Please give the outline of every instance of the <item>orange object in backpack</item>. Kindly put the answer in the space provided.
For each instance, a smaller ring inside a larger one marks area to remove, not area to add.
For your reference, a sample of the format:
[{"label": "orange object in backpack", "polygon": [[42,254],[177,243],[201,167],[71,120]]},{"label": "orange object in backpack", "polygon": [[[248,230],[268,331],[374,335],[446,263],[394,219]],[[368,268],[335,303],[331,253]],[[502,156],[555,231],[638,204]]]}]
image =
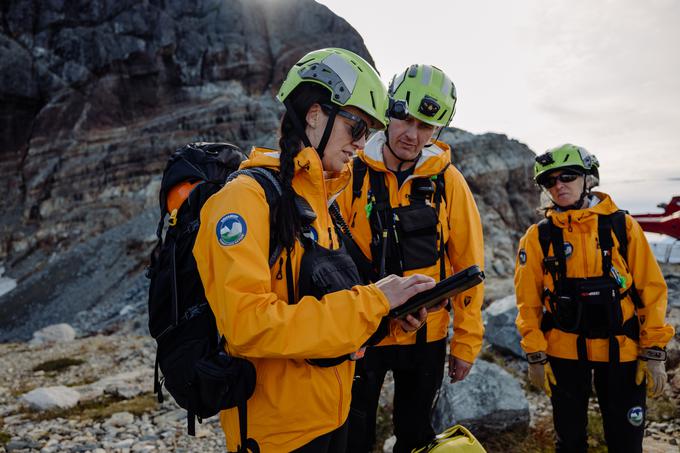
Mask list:
[{"label": "orange object in backpack", "polygon": [[176,185],[168,192],[167,199],[167,209],[170,216],[169,224],[173,227],[176,223],[177,219],[176,220],[177,213],[182,204],[189,196],[191,192],[201,181],[192,182],[186,181]]}]

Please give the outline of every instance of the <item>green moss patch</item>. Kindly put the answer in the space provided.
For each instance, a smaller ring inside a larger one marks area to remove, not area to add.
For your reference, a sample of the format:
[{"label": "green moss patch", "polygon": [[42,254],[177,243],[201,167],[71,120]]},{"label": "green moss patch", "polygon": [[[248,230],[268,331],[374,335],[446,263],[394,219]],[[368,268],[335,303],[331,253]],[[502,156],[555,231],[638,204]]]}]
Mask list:
[{"label": "green moss patch", "polygon": [[80,359],[68,358],[60,358],[58,359],[50,360],[37,365],[31,371],[60,372],[65,370],[71,367],[83,364],[85,361]]},{"label": "green moss patch", "polygon": [[680,409],[675,401],[663,397],[661,398],[647,398],[647,414],[646,419],[649,421],[658,421],[656,422],[671,420],[671,419],[680,418]]},{"label": "green moss patch", "polygon": [[477,436],[480,442],[487,452],[502,451],[508,453],[554,453],[554,438],[551,417],[546,417],[537,421],[534,427],[530,428],[528,432],[524,431],[511,431],[485,436]]},{"label": "green moss patch", "polygon": [[35,421],[52,420],[50,419],[61,418],[70,419],[70,418],[99,420],[108,418],[115,413],[120,412],[129,412],[137,416],[146,413],[154,411],[158,409],[158,403],[154,395],[150,393],[141,395],[131,399],[124,400],[112,396],[108,396],[81,403],[69,409],[63,409],[41,412],[28,412],[27,417]]},{"label": "green moss patch", "polygon": [[11,440],[11,435],[3,431],[0,431],[0,446],[4,446],[3,447]]}]

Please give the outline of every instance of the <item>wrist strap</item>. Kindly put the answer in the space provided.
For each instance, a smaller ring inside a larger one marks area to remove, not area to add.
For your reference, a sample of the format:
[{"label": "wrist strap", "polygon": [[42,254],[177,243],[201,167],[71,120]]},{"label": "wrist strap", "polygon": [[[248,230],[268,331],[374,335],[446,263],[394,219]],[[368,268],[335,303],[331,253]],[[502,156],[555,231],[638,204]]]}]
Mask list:
[{"label": "wrist strap", "polygon": [[667,357],[666,350],[656,347],[651,348],[642,348],[639,353],[638,357],[643,360],[665,361]]},{"label": "wrist strap", "polygon": [[528,352],[526,356],[529,364],[534,364],[539,363],[543,364],[547,362],[547,354],[542,351],[538,351],[540,352],[529,353]]}]

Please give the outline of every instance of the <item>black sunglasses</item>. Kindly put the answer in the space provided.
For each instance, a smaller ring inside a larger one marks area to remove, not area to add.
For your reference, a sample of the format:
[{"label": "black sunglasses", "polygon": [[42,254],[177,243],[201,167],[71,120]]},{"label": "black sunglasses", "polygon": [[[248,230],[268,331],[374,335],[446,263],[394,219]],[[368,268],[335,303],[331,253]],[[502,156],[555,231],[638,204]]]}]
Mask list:
[{"label": "black sunglasses", "polygon": [[540,183],[544,188],[549,189],[555,186],[558,180],[563,183],[569,183],[574,181],[583,174],[573,173],[562,173],[556,176],[551,176],[543,178]]},{"label": "black sunglasses", "polygon": [[336,114],[353,122],[351,129],[351,136],[353,141],[356,141],[362,138],[368,139],[371,132],[366,122],[362,118],[347,111],[327,104],[320,104],[325,113],[329,114],[332,110],[336,109]]}]

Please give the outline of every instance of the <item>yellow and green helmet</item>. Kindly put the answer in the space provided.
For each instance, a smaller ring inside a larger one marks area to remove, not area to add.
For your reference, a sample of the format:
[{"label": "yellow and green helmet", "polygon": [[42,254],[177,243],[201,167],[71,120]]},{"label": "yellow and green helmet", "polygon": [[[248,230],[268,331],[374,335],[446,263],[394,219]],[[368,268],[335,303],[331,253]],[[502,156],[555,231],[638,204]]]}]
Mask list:
[{"label": "yellow and green helmet", "polygon": [[305,55],[291,68],[282,84],[276,99],[283,103],[293,90],[302,83],[308,82],[318,84],[327,88],[331,92],[330,101],[339,106],[354,106],[373,118],[384,128],[387,124],[386,112],[387,108],[387,91],[375,69],[359,55],[345,49],[337,48],[327,48],[313,51]]},{"label": "yellow and green helmet", "polygon": [[562,169],[571,169],[587,175],[592,175],[599,179],[599,162],[595,155],[588,152],[585,148],[571,144],[566,144],[550,149],[535,158],[534,171],[534,180],[540,185],[542,177],[555,170]]},{"label": "yellow and green helmet", "polygon": [[388,90],[390,101],[390,110],[387,115],[400,119],[404,119],[409,115],[427,124],[437,127],[447,127],[455,112],[457,97],[455,86],[445,73],[436,67],[422,64],[413,64],[403,72],[393,77]]}]

